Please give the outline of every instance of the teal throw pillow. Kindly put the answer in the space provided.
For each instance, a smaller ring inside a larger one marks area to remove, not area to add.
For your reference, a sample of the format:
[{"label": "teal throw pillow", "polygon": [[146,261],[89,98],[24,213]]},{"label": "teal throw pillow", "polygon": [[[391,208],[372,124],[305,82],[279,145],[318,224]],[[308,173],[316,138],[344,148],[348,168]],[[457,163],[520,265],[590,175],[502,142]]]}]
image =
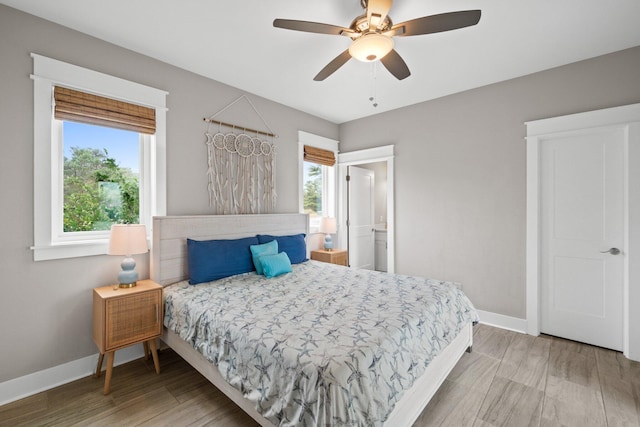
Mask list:
[{"label": "teal throw pillow", "polygon": [[306,256],[307,252],[306,247],[305,234],[302,233],[294,235],[277,236],[273,235],[257,235],[260,245],[274,240],[278,241],[278,250],[287,253],[288,256],[292,264],[297,264],[308,260]]},{"label": "teal throw pillow", "polygon": [[271,278],[287,273],[292,272],[292,268],[290,260],[288,256],[285,252],[283,252],[273,255],[265,255],[260,257],[260,262],[261,262],[265,277]]},{"label": "teal throw pillow", "polygon": [[274,255],[278,254],[278,241],[274,240],[268,243],[256,245],[251,245],[250,248],[252,256],[253,263],[258,274],[260,275],[264,274],[263,271],[262,264],[260,261],[260,257],[268,255]]}]

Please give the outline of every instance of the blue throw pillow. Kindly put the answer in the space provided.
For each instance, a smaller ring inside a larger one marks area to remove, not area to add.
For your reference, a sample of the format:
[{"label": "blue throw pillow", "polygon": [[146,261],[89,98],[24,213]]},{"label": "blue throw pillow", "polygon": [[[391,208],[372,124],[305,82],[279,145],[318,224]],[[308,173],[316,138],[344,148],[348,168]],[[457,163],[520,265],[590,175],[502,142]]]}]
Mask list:
[{"label": "blue throw pillow", "polygon": [[278,254],[278,241],[274,240],[268,243],[257,245],[251,245],[250,248],[252,256],[253,263],[258,274],[263,275],[263,269],[260,260],[261,257],[267,255],[274,255]]},{"label": "blue throw pillow", "polygon": [[249,272],[254,270],[250,247],[259,243],[256,237],[245,238],[230,240],[214,240],[200,241],[187,239],[189,283],[193,285],[200,283],[211,281],[238,274]]},{"label": "blue throw pillow", "polygon": [[291,263],[289,258],[285,252],[281,252],[274,255],[265,255],[260,257],[260,261],[266,278],[271,278],[287,273],[292,272],[292,268]]},{"label": "blue throw pillow", "polygon": [[306,256],[306,249],[305,234],[301,233],[301,234],[283,236],[263,235],[256,235],[261,245],[277,239],[279,251],[285,252],[289,257],[291,264],[297,264],[308,260]]}]

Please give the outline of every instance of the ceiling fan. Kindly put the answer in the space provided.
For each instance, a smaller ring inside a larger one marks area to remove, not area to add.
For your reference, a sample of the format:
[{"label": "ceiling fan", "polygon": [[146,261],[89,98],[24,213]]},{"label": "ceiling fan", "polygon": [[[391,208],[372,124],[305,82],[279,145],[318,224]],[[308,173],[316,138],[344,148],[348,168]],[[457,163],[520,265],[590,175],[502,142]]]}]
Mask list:
[{"label": "ceiling fan", "polygon": [[346,36],[352,39],[351,46],[330,62],[314,77],[314,81],[322,81],[331,75],[347,62],[352,57],[365,62],[380,60],[387,70],[399,80],[405,79],[411,74],[407,65],[400,55],[395,51],[393,37],[399,37],[437,33],[472,26],[478,23],[481,15],[481,10],[471,10],[452,12],[422,17],[394,25],[388,14],[392,5],[392,0],[359,0],[366,13],[355,18],[349,28],[314,22],[283,19],[274,19],[273,27],[315,33]]}]

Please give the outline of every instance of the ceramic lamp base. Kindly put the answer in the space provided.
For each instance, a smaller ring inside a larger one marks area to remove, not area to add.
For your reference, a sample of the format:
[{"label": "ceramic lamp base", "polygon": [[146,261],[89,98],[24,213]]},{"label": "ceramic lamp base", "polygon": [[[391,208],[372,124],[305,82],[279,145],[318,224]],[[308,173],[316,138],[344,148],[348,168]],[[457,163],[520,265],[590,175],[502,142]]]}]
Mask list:
[{"label": "ceramic lamp base", "polygon": [[328,251],[329,251],[333,250],[333,244],[332,239],[330,234],[326,234],[325,236],[324,245],[324,249]]},{"label": "ceramic lamp base", "polygon": [[134,270],[136,264],[134,258],[128,257],[122,261],[121,265],[122,271],[118,275],[119,287],[124,288],[128,288],[136,286],[136,283],[138,279],[138,272]]}]

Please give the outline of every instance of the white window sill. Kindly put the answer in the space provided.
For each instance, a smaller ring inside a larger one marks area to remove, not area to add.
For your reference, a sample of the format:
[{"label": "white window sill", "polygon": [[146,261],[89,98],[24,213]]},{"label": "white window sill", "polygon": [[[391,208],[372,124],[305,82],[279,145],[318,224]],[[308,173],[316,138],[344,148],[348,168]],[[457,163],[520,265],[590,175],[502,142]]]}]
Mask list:
[{"label": "white window sill", "polygon": [[88,256],[103,255],[107,254],[108,244],[108,239],[99,239],[101,240],[82,241],[68,242],[48,245],[46,246],[36,246],[30,247],[34,252],[34,261],[38,261],[79,257]]}]

